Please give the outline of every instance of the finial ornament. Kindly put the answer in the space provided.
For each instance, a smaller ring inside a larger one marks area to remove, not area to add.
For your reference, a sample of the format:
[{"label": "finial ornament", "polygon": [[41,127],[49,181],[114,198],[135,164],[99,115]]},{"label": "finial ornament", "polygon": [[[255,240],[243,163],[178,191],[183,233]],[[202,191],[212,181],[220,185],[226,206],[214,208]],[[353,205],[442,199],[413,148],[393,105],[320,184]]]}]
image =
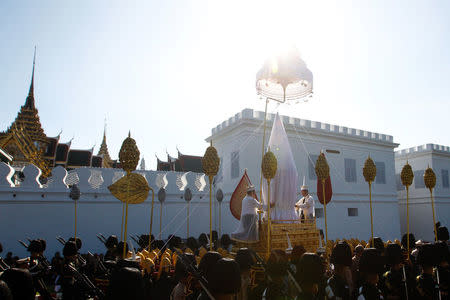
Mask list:
[{"label": "finial ornament", "polygon": [[412,170],[412,168],[407,161],[403,168],[402,167],[401,176],[401,180],[403,185],[407,187],[409,187],[412,183],[414,178],[414,174]]},{"label": "finial ornament", "polygon": [[139,160],[140,153],[135,141],[132,137],[131,139],[130,132],[128,136],[123,142],[119,153],[119,160],[123,169],[128,173],[130,173],[135,170],[138,164]]},{"label": "finial ornament", "polygon": [[277,160],[273,152],[269,150],[267,151],[263,157],[262,164],[262,169],[263,175],[266,180],[270,180],[274,178],[276,174],[277,168]]},{"label": "finial ornament", "polygon": [[202,167],[205,174],[211,179],[218,173],[220,162],[216,148],[212,146],[212,140],[210,145],[207,149],[202,159]]},{"label": "finial ornament", "polygon": [[436,176],[433,170],[433,169],[428,166],[429,167],[425,170],[424,177],[424,181],[425,185],[430,191],[435,187],[436,183]]},{"label": "finial ornament", "polygon": [[325,181],[329,176],[330,169],[324,154],[325,153],[321,152],[317,159],[315,166],[315,170],[317,178],[320,180]]},{"label": "finial ornament", "polygon": [[370,155],[369,155],[365,162],[363,169],[363,175],[365,179],[365,181],[371,184],[375,179],[377,171],[376,166]]}]

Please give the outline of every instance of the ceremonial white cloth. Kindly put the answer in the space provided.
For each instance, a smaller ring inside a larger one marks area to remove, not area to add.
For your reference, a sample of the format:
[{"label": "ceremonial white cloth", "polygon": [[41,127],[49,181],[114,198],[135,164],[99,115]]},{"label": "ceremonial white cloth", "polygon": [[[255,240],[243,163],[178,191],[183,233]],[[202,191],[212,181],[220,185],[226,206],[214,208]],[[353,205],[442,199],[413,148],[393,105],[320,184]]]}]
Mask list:
[{"label": "ceremonial white cloth", "polygon": [[[298,175],[295,163],[287,136],[285,130],[284,126],[278,114],[277,114],[275,118],[268,145],[276,157],[277,159],[277,171],[275,176],[271,181],[271,191],[270,202],[275,203],[275,207],[271,209],[271,218],[273,221],[282,220],[298,220],[295,208],[295,204],[297,200]],[[264,179],[263,190],[263,196],[264,204],[267,204],[268,199],[267,194],[267,183]]]},{"label": "ceremonial white cloth", "polygon": [[239,226],[237,230],[231,234],[231,239],[242,241],[255,242],[259,240],[258,227],[258,218],[257,209],[262,209],[263,205],[259,203],[256,199],[248,195],[242,200],[242,205],[240,222]]},{"label": "ceremonial white cloth", "polygon": [[309,219],[312,219],[314,216],[314,211],[315,207],[314,198],[310,195],[309,194],[305,197],[303,197],[296,203],[296,207],[300,208],[300,210],[298,211],[298,215],[299,219],[301,215],[301,211],[303,211],[303,215]]}]

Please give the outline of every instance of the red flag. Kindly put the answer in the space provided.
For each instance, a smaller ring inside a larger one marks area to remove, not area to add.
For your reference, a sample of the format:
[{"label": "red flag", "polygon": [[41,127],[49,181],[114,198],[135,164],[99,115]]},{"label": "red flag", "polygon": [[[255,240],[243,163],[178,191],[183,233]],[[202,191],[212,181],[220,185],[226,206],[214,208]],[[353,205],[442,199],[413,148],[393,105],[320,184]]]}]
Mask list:
[{"label": "red flag", "polygon": [[[328,177],[325,181],[325,195],[326,203],[328,204],[331,200],[333,192],[332,193],[332,188],[330,176],[328,176]],[[322,181],[318,179],[317,182],[317,196],[319,201],[323,206],[324,202],[324,197],[323,192]]]},{"label": "red flag", "polygon": [[[243,175],[232,195],[230,201],[230,210],[233,216],[238,220],[240,220],[242,207],[242,201],[243,199],[246,195],[248,186],[252,185],[250,179],[247,174],[247,170],[245,170]],[[257,195],[256,198],[257,200]]]}]

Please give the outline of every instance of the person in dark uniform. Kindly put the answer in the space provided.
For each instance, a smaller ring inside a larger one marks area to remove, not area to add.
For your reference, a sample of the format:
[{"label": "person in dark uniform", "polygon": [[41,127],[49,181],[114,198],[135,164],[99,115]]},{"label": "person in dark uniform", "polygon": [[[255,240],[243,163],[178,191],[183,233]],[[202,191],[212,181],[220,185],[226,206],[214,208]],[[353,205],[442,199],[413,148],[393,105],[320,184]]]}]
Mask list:
[{"label": "person in dark uniform", "polygon": [[378,287],[379,278],[379,274],[384,270],[384,266],[383,259],[380,253],[380,251],[374,248],[368,248],[364,250],[360,260],[359,269],[362,278],[362,283],[360,287],[356,290],[355,294],[355,298],[359,300],[376,300],[383,299],[382,294]]},{"label": "person in dark uniform", "polygon": [[12,295],[12,299],[17,300],[15,299],[26,300],[34,300],[36,292],[33,283],[33,279],[29,271],[25,269],[9,268],[0,276],[0,280],[4,281],[8,287]]},{"label": "person in dark uniform", "polygon": [[236,296],[240,290],[241,286],[241,278],[240,274],[239,265],[232,259],[226,258],[222,258],[216,262],[212,271],[210,278],[209,286],[211,287],[211,293],[215,299],[234,300]]},{"label": "person in dark uniform", "polygon": [[420,275],[416,279],[417,299],[439,299],[439,288],[435,279],[433,275],[433,267],[437,264],[436,249],[434,245],[430,244],[425,244],[419,247],[418,252],[417,263],[422,267],[422,271]]},{"label": "person in dark uniform", "polygon": [[328,279],[326,288],[325,288],[327,299],[340,299],[347,300],[351,299],[352,292],[350,287],[348,283],[348,278],[345,278],[351,273],[350,268],[352,264],[352,255],[350,247],[347,243],[343,242],[339,242],[333,249],[330,259],[330,261],[334,266],[334,274]]},{"label": "person in dark uniform", "polygon": [[46,242],[41,239],[35,239],[30,242],[27,249],[30,253],[29,262],[29,270],[31,274],[33,279],[33,283],[36,290],[41,296],[44,300],[53,299],[49,291],[45,282],[49,274],[50,269],[50,265],[46,258],[43,255],[46,248]]},{"label": "person in dark uniform", "polygon": [[390,244],[386,246],[385,254],[386,262],[389,269],[388,271],[384,273],[380,283],[382,292],[386,299],[408,299],[406,285],[406,274],[403,263],[403,254],[400,245],[396,244]]},{"label": "person in dark uniform", "polygon": [[76,264],[78,252],[78,247],[74,241],[68,241],[64,246],[63,251],[64,261],[63,272],[61,278],[61,284],[63,299],[66,300],[78,300],[85,299],[83,293],[82,288],[80,282],[78,282],[76,272]]},{"label": "person in dark uniform", "polygon": [[440,278],[438,282],[442,299],[450,299],[449,289],[450,285],[450,268],[449,264],[450,260],[450,252],[447,243],[443,241],[439,241],[436,245],[437,259],[438,264],[435,271],[435,275],[436,279]]},{"label": "person in dark uniform", "polygon": [[117,236],[113,235],[112,235],[108,237],[105,243],[105,247],[107,248],[104,258],[105,261],[114,261],[116,258],[115,254],[116,248],[118,244],[118,240]]},{"label": "person in dark uniform", "polygon": [[319,285],[323,279],[324,273],[324,269],[323,265],[322,260],[318,254],[312,253],[304,253],[296,267],[297,271],[295,277],[302,291],[298,294],[297,300],[318,299],[318,294],[323,294],[319,289]]}]

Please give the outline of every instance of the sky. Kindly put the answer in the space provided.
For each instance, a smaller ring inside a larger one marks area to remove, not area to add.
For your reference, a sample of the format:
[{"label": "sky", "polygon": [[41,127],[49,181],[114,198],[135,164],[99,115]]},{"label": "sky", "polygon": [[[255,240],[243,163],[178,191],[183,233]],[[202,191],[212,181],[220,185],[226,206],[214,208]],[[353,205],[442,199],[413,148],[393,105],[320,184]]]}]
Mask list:
[{"label": "sky", "polygon": [[28,93],[30,81],[34,47],[37,47],[35,78],[35,99],[42,125],[47,136],[55,136],[62,131],[60,142],[66,142],[73,138],[72,148],[87,149],[100,146],[106,118],[108,147],[112,158],[117,158],[122,141],[130,130],[150,170],[156,166],[155,154],[165,160],[167,151],[176,157],[176,147],[184,154],[202,155],[207,147],[205,140],[211,133],[211,129],[246,107],[264,111],[264,102],[255,93],[255,75],[267,58],[285,47],[295,45],[314,76],[314,97],[307,102],[295,105],[269,106],[270,112],[392,135],[401,149],[432,142],[449,146],[450,78],[450,2],[445,1],[105,1],[9,1],[0,1],[0,130],[5,130],[15,118]]}]

